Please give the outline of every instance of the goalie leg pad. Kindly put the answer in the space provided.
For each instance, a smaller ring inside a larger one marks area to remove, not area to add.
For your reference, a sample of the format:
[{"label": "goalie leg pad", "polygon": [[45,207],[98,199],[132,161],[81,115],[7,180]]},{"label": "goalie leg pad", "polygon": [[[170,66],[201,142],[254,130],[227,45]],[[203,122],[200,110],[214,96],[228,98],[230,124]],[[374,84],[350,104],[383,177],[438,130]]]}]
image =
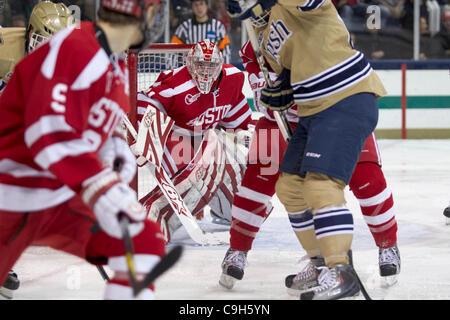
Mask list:
[{"label": "goalie leg pad", "polygon": [[[183,171],[179,172],[172,180],[176,189],[183,198],[186,205],[193,215],[201,212],[206,205],[210,204],[220,189],[220,192],[212,206],[216,210],[215,212],[227,217],[231,222],[231,206],[232,196],[241,180],[242,173],[242,169],[238,163],[231,161],[226,152],[221,139],[213,130],[209,130],[206,134],[200,147],[192,160]],[[160,223],[168,242],[172,235],[182,224],[174,213],[167,200],[159,189],[157,188],[140,200],[147,209],[149,218]]]},{"label": "goalie leg pad", "polygon": [[224,132],[220,131],[218,134],[218,138],[223,149],[224,153],[222,158],[224,161],[224,174],[216,193],[209,203],[211,210],[218,216],[231,223],[232,217],[232,207],[234,195],[238,191],[238,187],[242,181],[245,169],[244,160],[248,153],[248,149],[239,144],[235,144],[233,140]]}]

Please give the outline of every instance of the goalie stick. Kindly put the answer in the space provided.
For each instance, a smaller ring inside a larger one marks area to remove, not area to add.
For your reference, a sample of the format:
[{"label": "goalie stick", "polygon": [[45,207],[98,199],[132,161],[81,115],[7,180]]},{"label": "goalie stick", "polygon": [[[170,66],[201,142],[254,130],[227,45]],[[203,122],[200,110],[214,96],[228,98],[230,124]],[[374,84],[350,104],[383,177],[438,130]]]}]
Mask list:
[{"label": "goalie stick", "polygon": [[[225,243],[212,234],[204,232],[199,226],[184,202],[167,173],[161,164],[162,153],[165,147],[158,140],[156,144],[149,141],[150,137],[148,135],[145,139],[138,142],[147,141],[147,143],[138,147],[145,152],[137,152],[149,161],[145,164],[148,166],[155,178],[159,187],[167,199],[170,205],[191,238],[193,240],[197,243],[203,245],[221,245]],[[138,134],[128,117],[124,116],[123,120],[126,127],[134,139],[137,141]],[[172,124],[169,123],[170,128],[163,131],[170,131]],[[162,136],[167,136],[164,132]],[[150,147],[147,145],[151,143]]]}]

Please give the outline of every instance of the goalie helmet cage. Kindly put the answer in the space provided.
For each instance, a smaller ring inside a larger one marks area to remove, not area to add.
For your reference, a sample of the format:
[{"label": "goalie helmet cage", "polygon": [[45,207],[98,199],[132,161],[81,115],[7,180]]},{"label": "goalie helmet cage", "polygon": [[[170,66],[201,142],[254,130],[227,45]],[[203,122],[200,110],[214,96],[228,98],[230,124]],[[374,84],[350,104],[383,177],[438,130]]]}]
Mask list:
[{"label": "goalie helmet cage", "polygon": [[[130,95],[130,110],[128,117],[137,131],[137,96],[138,92],[148,89],[153,83],[161,72],[180,67],[185,65],[185,61],[186,53],[195,45],[187,44],[169,44],[153,44],[147,49],[143,50],[137,54],[136,52],[129,52],[127,58],[129,75]],[[150,174],[143,168],[139,168],[135,178],[131,185],[138,193],[139,198],[143,197],[148,192],[152,189],[155,184],[152,177],[147,176]]]}]

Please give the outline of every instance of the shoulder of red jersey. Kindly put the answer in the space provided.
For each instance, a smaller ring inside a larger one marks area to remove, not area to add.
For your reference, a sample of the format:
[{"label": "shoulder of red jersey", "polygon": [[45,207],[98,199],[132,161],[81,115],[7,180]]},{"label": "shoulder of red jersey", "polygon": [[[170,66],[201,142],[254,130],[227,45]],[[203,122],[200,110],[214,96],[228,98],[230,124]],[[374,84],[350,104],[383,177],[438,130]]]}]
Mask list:
[{"label": "shoulder of red jersey", "polygon": [[244,80],[244,74],[241,70],[234,66],[230,64],[223,64],[223,69],[222,67],[223,73],[223,77],[230,79],[231,79],[234,81],[239,81],[236,79],[242,79],[242,84]]},{"label": "shoulder of red jersey", "polygon": [[241,58],[246,58],[254,61],[256,58],[253,48],[250,42],[251,41],[247,41],[242,47],[239,52]]},{"label": "shoulder of red jersey", "polygon": [[151,85],[150,89],[158,86],[162,84],[165,86],[169,87],[173,87],[178,85],[184,82],[189,81],[192,79],[188,71],[186,66],[181,67],[164,71],[159,74],[157,80]]}]

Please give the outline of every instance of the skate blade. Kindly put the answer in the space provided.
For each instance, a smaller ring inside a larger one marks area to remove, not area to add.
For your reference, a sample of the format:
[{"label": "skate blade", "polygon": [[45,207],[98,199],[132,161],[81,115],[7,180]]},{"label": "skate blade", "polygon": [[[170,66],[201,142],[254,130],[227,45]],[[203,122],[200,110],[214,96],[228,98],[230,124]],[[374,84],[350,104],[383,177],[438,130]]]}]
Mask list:
[{"label": "skate blade", "polygon": [[231,290],[236,282],[237,280],[237,279],[228,275],[222,273],[219,280],[219,284],[223,287],[229,290]]},{"label": "skate blade", "polygon": [[351,296],[347,296],[339,299],[340,300],[363,300],[364,298],[360,290],[359,291],[355,293],[355,294]]},{"label": "skate blade", "polygon": [[0,300],[9,300],[13,299],[13,290],[10,290],[4,287],[0,287]]},{"label": "skate blade", "polygon": [[312,289],[312,286],[311,288],[300,290],[290,288],[286,288],[286,290],[288,294],[288,295],[293,296],[299,298],[301,294],[308,291]]},{"label": "skate blade", "polygon": [[393,275],[391,276],[385,276],[381,277],[381,286],[384,288],[388,288],[394,286],[398,281],[398,275]]},{"label": "skate blade", "polygon": [[445,225],[446,223],[446,225],[450,225],[450,218],[448,217],[446,217]]}]

